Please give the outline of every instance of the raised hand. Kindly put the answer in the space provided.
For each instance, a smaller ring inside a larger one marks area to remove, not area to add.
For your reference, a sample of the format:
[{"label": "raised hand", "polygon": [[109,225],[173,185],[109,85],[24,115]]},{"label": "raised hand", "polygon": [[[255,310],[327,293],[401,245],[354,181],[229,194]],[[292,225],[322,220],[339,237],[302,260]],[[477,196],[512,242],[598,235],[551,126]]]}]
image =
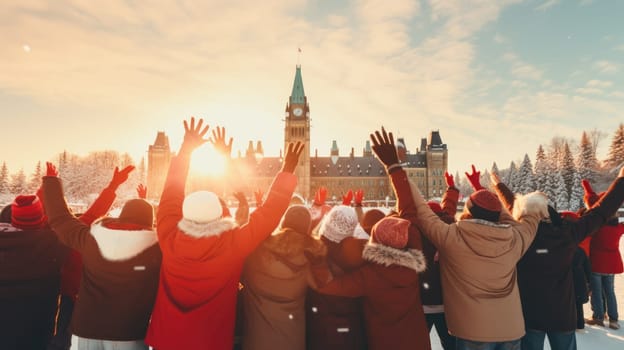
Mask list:
[{"label": "raised hand", "polygon": [[225,157],[230,158],[231,154],[232,145],[233,139],[231,136],[228,143],[225,142],[226,136],[225,137],[226,132],[224,127],[218,127],[212,130],[212,136],[210,139],[210,141],[214,146],[217,151]]},{"label": "raised hand", "polygon": [[254,191],[254,195],[256,203],[256,207],[258,207],[262,205],[263,201],[263,194],[262,190],[258,189],[259,190]]},{"label": "raised hand", "polygon": [[474,165],[472,165],[472,174],[468,174],[467,171],[465,174],[468,180],[471,184],[475,192],[476,191],[483,189],[483,187],[480,182],[480,171],[477,171]]},{"label": "raised hand", "polygon": [[585,193],[588,194],[594,193],[594,191],[591,185],[588,180],[584,179],[581,182],[581,184],[583,188]]},{"label": "raised hand", "polygon": [[138,198],[142,199],[146,199],[147,197],[147,188],[145,185],[141,184],[139,184],[136,189],[138,197]]},{"label": "raised hand", "polygon": [[240,191],[235,191],[237,192],[233,192],[233,196],[236,198],[239,203],[242,203],[247,204],[247,200],[245,195],[244,192]]},{"label": "raised hand", "polygon": [[59,173],[54,164],[50,162],[46,162],[46,176],[49,176],[58,177]]},{"label": "raised hand", "polygon": [[283,162],[281,171],[286,172],[293,173],[298,163],[300,154],[301,154],[304,148],[304,144],[298,141],[296,144],[292,143],[289,143]]},{"label": "raised hand", "polygon": [[111,178],[110,186],[113,187],[117,188],[127,180],[129,176],[129,173],[135,169],[134,165],[129,165],[120,171],[118,167],[115,167],[114,172],[112,180]]},{"label": "raised hand", "polygon": [[356,206],[362,206],[363,199],[364,197],[364,193],[362,189],[359,189],[354,192],[354,202]]},{"label": "raised hand", "polygon": [[373,144],[372,149],[378,158],[387,168],[392,165],[399,164],[397,151],[395,145],[393,135],[390,131],[389,135],[382,126],[381,132],[377,131],[376,130],[374,134],[370,134],[370,137]]},{"label": "raised hand", "polygon": [[445,175],[445,181],[448,188],[450,188],[455,187],[455,183],[454,180],[453,175],[448,173],[449,172],[445,172],[444,177]]},{"label": "raised hand", "polygon": [[195,122],[195,118],[191,116],[190,125],[185,119],[184,124],[185,133],[183,142],[181,148],[188,151],[192,151],[196,149],[209,140],[207,139],[203,139],[204,135],[208,132],[209,127],[207,124],[202,130],[203,119],[199,119],[199,120],[196,126]]},{"label": "raised hand", "polygon": [[314,203],[314,205],[321,206],[325,204],[327,195],[327,190],[325,187],[321,186],[322,187],[319,187],[315,194]]},{"label": "raised hand", "polygon": [[343,206],[344,205],[350,206],[353,198],[353,191],[351,190],[349,190],[346,194],[342,196],[343,201],[342,202]]}]

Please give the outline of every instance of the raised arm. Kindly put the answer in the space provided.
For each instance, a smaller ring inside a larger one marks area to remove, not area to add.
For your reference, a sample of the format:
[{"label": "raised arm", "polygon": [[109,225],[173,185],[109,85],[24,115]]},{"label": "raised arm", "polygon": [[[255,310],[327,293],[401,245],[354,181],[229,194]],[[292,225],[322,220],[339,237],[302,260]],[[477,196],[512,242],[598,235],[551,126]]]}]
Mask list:
[{"label": "raised arm", "polygon": [[465,174],[472,187],[474,191],[478,191],[479,190],[484,189],[480,182],[480,172],[476,170],[475,166],[473,164],[472,167],[472,174],[468,174],[467,171]]},{"label": "raised arm", "polygon": [[[45,211],[48,218],[48,223],[64,244],[81,252],[89,239],[93,239],[89,233],[90,227],[75,217],[70,211],[65,200],[60,179],[56,176],[46,176],[43,179],[42,185],[43,201]],[[53,168],[54,164],[47,162],[48,169]]]},{"label": "raised arm", "polygon": [[513,211],[514,201],[515,201],[515,197],[511,190],[500,180],[499,176],[495,172],[490,174],[491,181],[494,187],[499,198],[508,211],[511,212]]},{"label": "raised arm", "polygon": [[445,171],[445,181],[447,185],[447,189],[444,194],[441,201],[441,207],[446,216],[454,219],[457,211],[457,207],[459,198],[459,190],[455,187],[454,176]]},{"label": "raised arm", "polygon": [[184,200],[186,179],[188,175],[191,154],[196,149],[209,140],[203,138],[208,131],[209,126],[207,125],[202,129],[203,119],[200,119],[196,126],[195,122],[195,118],[192,117],[189,124],[185,119],[184,124],[185,133],[183,142],[177,155],[173,157],[171,162],[161,197],[157,214],[157,230],[159,241],[162,245],[169,238],[177,232],[177,224],[182,218],[182,204]]},{"label": "raised arm", "polygon": [[238,200],[238,207],[235,215],[235,219],[238,225],[243,225],[248,221],[249,217],[249,207],[248,202],[245,195],[242,191],[238,191],[233,193],[234,197]]},{"label": "raised arm", "polygon": [[127,181],[130,172],[132,172],[135,168],[134,166],[130,165],[120,171],[118,167],[115,167],[113,177],[107,187],[103,189],[99,196],[85,212],[80,216],[79,220],[90,225],[97,219],[103,216],[108,212],[116,197],[116,191],[120,185]]}]

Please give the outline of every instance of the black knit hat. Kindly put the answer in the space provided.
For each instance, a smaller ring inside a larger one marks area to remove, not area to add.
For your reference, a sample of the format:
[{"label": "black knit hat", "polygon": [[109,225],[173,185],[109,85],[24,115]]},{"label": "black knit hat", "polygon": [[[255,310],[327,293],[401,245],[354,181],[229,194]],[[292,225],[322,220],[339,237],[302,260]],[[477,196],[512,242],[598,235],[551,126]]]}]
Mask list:
[{"label": "black knit hat", "polygon": [[153,218],[154,214],[152,205],[143,199],[133,199],[126,202],[122,209],[118,219],[120,222],[134,224],[149,228],[153,228]]}]

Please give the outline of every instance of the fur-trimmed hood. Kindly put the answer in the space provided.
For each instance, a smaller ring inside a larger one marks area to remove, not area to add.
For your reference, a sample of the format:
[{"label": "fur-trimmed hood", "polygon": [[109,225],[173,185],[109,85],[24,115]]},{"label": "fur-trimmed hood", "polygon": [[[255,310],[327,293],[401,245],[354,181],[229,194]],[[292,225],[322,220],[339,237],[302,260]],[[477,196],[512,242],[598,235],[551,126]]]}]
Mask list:
[{"label": "fur-trimmed hood", "polygon": [[519,220],[524,216],[533,215],[537,215],[541,219],[549,217],[548,206],[548,197],[544,193],[537,191],[524,195],[516,195],[515,202],[514,200],[513,215],[514,219]]},{"label": "fur-trimmed hood", "polygon": [[112,229],[104,226],[103,221],[97,221],[91,227],[91,235],[95,238],[101,254],[106,260],[115,261],[122,261],[130,259],[136,256],[157,243],[157,236],[155,231],[146,229],[136,230],[130,230]]},{"label": "fur-trimmed hood", "polygon": [[362,255],[362,259],[385,266],[397,265],[409,268],[419,273],[426,269],[426,262],[424,254],[420,250],[414,249],[403,250],[397,249],[387,246],[369,241],[365,246]]},{"label": "fur-trimmed hood", "polygon": [[184,233],[195,238],[200,238],[218,236],[223,233],[234,229],[238,227],[235,219],[230,217],[224,217],[205,223],[200,223],[190,220],[184,218],[178,222],[178,228]]}]

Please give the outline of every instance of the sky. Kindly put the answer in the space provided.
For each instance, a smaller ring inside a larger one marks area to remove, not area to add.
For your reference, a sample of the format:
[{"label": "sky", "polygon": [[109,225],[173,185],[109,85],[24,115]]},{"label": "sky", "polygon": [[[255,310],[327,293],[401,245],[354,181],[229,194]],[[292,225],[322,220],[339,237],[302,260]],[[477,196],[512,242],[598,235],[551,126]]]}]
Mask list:
[{"label": "sky", "polygon": [[501,169],[529,154],[532,160],[539,144],[548,144],[554,135],[578,140],[584,130],[598,129],[606,133],[597,154],[603,159],[616,127],[624,120],[624,0],[437,0],[415,1],[356,0],[346,1],[316,0],[104,1],[59,0],[55,1],[7,0],[0,2],[0,157],[13,173],[21,168],[31,172],[37,162],[52,160],[63,150],[82,155],[98,150],[126,151],[139,162],[160,130],[166,132],[175,151],[183,139],[183,120],[193,116],[204,119],[211,126],[225,126],[228,134],[234,137],[234,153],[245,150],[250,140],[262,140],[266,156],[277,155],[283,145],[284,109],[292,88],[296,64],[300,63],[311,115],[311,151],[328,156],[332,140],[337,140],[343,156],[353,147],[359,155],[369,134],[381,126],[405,139],[408,149],[414,152],[431,130],[438,130],[449,149],[449,172],[467,171],[472,163],[483,170],[496,162]]}]

